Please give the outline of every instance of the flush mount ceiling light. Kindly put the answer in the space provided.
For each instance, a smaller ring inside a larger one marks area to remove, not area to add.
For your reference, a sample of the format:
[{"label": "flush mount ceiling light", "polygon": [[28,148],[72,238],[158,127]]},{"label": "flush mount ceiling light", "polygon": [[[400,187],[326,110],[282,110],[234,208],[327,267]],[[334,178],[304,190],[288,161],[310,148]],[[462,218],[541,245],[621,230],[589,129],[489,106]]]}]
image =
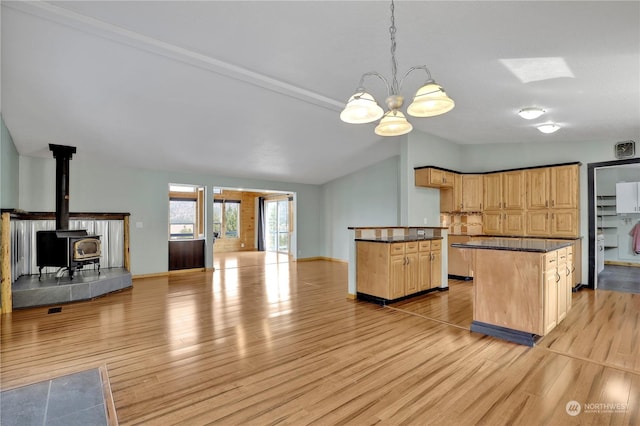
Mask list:
[{"label": "flush mount ceiling light", "polygon": [[[404,115],[400,110],[405,99],[399,94],[404,80],[413,70],[424,70],[427,74],[427,80],[423,86],[419,88],[407,110],[408,114],[415,117],[431,117],[446,113],[455,107],[455,103],[446,93],[443,88],[434,81],[426,65],[415,66],[410,68],[399,82],[397,78],[396,42],[395,37],[396,32],[393,0],[391,0],[391,25],[389,29],[391,41],[391,54],[392,76],[391,83],[383,76],[377,72],[368,72],[362,75],[358,87],[355,92],[349,99],[344,109],[340,115],[341,120],[347,123],[354,124],[370,123],[382,118],[375,129],[375,133],[381,136],[396,136],[409,133],[413,128]],[[378,77],[386,85],[388,93],[386,100],[387,112],[385,113],[375,100],[371,94],[367,93],[363,85],[364,79],[369,76]]]},{"label": "flush mount ceiling light", "polygon": [[553,133],[560,129],[560,127],[556,124],[552,123],[548,123],[546,124],[538,125],[537,128],[540,132],[548,134]]},{"label": "flush mount ceiling light", "polygon": [[527,107],[529,108],[524,108],[519,111],[518,114],[521,117],[528,120],[536,119],[537,118],[544,114],[546,111],[543,109],[535,107]]}]

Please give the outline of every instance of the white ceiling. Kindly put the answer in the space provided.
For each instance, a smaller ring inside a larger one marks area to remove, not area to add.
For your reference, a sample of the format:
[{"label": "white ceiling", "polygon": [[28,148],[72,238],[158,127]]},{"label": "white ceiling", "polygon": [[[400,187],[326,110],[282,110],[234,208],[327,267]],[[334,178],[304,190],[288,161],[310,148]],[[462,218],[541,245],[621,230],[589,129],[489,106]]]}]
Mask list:
[{"label": "white ceiling", "polygon": [[[340,122],[339,113],[364,72],[375,70],[390,78],[389,2],[385,1],[244,1],[172,2],[118,1],[22,2],[2,1],[1,109],[5,122],[21,155],[50,157],[48,143],[77,146],[76,156],[130,167],[321,184],[399,153],[398,138],[380,138],[373,133],[374,124],[350,125]],[[410,66],[427,64],[436,80],[457,103],[453,112],[433,118],[409,118],[415,129],[461,144],[601,141],[607,144],[630,139],[640,141],[640,2],[634,1],[496,1],[397,1],[396,8],[398,73],[401,77]],[[573,75],[523,83],[503,63],[504,59],[563,58]],[[533,122],[520,119],[515,112],[526,106],[542,106],[548,113]],[[407,78],[402,93],[409,99],[425,78],[417,71]],[[378,79],[364,82],[382,105],[387,91]],[[539,133],[533,125],[547,121],[558,122],[562,129],[550,135]]]}]

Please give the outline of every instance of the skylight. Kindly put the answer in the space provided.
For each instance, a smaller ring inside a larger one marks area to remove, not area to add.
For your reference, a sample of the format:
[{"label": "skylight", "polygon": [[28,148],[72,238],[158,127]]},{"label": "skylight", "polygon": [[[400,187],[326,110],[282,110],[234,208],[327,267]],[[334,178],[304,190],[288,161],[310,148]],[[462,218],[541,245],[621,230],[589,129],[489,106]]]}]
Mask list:
[{"label": "skylight", "polygon": [[521,82],[526,83],[564,77],[574,78],[575,77],[563,57],[539,57],[537,58],[522,58],[500,59],[501,63],[518,78]]}]

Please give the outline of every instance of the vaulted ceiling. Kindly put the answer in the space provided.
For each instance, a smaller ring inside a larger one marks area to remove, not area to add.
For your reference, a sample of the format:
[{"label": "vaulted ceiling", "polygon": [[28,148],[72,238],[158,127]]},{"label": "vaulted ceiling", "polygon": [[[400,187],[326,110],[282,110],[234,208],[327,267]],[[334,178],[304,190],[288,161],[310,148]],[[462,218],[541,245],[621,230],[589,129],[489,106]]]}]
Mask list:
[{"label": "vaulted ceiling", "polygon": [[[161,1],[116,1],[22,2],[2,1],[1,112],[20,155],[50,157],[48,143],[77,146],[79,157],[130,167],[321,184],[399,153],[398,138],[384,138],[374,135],[375,124],[351,125],[341,122],[338,115],[364,72],[376,70],[390,79],[389,3],[385,1]],[[399,77],[413,65],[427,65],[436,80],[456,102],[456,108],[443,116],[410,119],[415,129],[459,144],[564,142],[640,140],[640,2],[632,1],[443,1],[399,1],[395,4]],[[415,71],[407,77],[401,93],[408,99],[425,80],[425,75]],[[526,121],[516,115],[519,108],[539,105],[548,112],[537,120]],[[383,106],[387,90],[378,79],[365,80],[367,88]],[[557,122],[562,128],[554,134],[542,134],[533,126],[548,121]]]}]

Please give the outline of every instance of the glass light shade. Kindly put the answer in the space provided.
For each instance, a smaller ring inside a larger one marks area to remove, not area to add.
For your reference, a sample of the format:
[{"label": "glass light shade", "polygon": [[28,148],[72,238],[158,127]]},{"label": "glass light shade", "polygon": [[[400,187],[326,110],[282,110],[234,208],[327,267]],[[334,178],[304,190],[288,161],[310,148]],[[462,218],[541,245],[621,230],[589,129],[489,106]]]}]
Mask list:
[{"label": "glass light shade", "polygon": [[546,112],[544,109],[542,109],[534,107],[528,107],[530,108],[525,108],[521,109],[518,113],[519,116],[525,119],[530,120],[538,118]]},{"label": "glass light shade", "polygon": [[558,125],[551,123],[547,124],[545,124],[537,126],[537,128],[540,132],[550,134],[548,133],[553,133],[558,130],[559,130],[560,127]]},{"label": "glass light shade", "polygon": [[403,113],[397,110],[393,110],[386,113],[375,129],[375,133],[380,136],[397,136],[409,133],[413,128],[411,124],[406,119]]},{"label": "glass light shade", "polygon": [[358,92],[349,98],[349,99],[344,109],[340,115],[341,120],[347,123],[356,124],[370,123],[379,119],[383,116],[384,112],[382,108],[378,105],[373,96],[365,92]]},{"label": "glass light shade", "polygon": [[439,85],[432,81],[427,83],[418,90],[412,102],[407,109],[408,114],[415,117],[427,117],[436,116],[447,112],[454,108],[455,104],[454,102]]}]

